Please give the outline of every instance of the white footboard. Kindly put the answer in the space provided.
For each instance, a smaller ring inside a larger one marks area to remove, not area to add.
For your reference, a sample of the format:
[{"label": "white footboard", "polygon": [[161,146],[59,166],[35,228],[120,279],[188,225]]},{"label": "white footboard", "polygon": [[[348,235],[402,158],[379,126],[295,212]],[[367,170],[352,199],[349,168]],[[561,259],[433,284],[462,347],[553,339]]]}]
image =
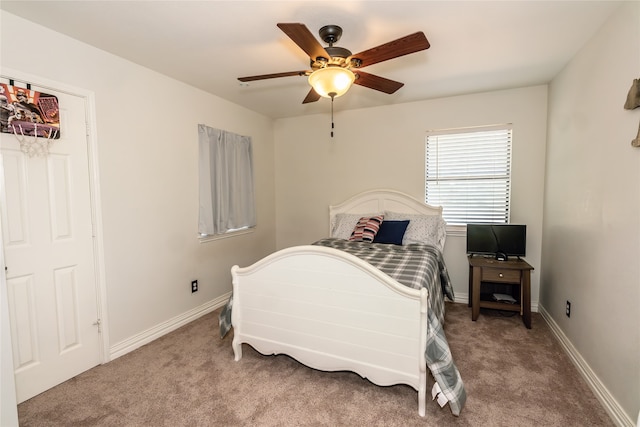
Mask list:
[{"label": "white footboard", "polygon": [[233,349],[236,361],[242,358],[241,343],[248,343],[262,354],[286,354],[311,367],[327,371],[350,370],[379,385],[406,384],[418,390],[419,414],[425,416],[426,394],[426,363],[425,358],[427,315],[427,290],[418,291],[404,286],[360,259],[341,251],[319,246],[299,246],[279,251],[246,268],[232,267],[233,299],[232,322],[234,329]]}]

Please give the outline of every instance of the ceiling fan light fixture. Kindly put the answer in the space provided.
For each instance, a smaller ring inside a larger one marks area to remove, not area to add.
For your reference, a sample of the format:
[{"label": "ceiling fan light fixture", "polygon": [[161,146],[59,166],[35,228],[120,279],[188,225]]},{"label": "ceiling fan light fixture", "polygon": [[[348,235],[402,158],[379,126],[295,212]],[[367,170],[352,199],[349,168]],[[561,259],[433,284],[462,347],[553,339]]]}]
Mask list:
[{"label": "ceiling fan light fixture", "polygon": [[308,78],[309,83],[317,93],[319,95],[326,98],[339,97],[348,91],[355,79],[354,73],[348,69],[337,66],[328,66],[314,71]]}]

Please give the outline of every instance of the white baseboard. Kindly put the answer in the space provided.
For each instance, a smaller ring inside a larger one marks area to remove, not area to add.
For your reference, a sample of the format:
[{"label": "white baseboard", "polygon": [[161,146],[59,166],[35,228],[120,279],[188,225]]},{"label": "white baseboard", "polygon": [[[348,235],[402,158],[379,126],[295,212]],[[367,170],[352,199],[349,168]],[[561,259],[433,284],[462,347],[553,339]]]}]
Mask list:
[{"label": "white baseboard", "polygon": [[550,328],[571,360],[603,406],[615,424],[621,427],[633,427],[637,424],[627,415],[623,409],[590,367],[548,312],[541,305],[539,312]]},{"label": "white baseboard", "polygon": [[230,292],[206,303],[147,330],[133,336],[110,347],[110,360],[113,360],[126,354],[168,333],[195,320],[200,317],[211,312],[224,305],[232,294]]}]

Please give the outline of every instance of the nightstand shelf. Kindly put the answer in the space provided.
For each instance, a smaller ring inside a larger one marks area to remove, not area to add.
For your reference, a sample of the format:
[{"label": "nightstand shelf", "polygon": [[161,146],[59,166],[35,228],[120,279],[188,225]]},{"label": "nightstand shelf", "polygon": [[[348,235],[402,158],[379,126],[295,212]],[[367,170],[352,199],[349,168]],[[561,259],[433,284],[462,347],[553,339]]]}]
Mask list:
[{"label": "nightstand shelf", "polygon": [[[503,261],[477,256],[469,256],[469,286],[470,304],[472,308],[472,321],[477,320],[481,308],[486,308],[507,311],[519,312],[526,327],[531,328],[530,274],[533,267],[522,259],[515,259]],[[481,288],[483,284],[494,284],[507,287],[518,286],[517,298],[518,302],[514,304],[481,299]]]}]

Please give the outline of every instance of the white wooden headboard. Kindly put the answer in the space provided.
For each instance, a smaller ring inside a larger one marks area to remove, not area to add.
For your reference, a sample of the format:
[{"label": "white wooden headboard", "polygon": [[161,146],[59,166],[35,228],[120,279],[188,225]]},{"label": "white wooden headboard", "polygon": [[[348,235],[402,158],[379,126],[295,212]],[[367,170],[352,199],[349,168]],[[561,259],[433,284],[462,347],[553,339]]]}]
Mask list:
[{"label": "white wooden headboard", "polygon": [[428,205],[404,193],[395,190],[383,189],[381,190],[371,190],[358,194],[339,204],[329,206],[329,216],[330,234],[335,222],[335,216],[340,213],[361,214],[369,214],[390,211],[401,213],[442,216],[442,207]]}]

